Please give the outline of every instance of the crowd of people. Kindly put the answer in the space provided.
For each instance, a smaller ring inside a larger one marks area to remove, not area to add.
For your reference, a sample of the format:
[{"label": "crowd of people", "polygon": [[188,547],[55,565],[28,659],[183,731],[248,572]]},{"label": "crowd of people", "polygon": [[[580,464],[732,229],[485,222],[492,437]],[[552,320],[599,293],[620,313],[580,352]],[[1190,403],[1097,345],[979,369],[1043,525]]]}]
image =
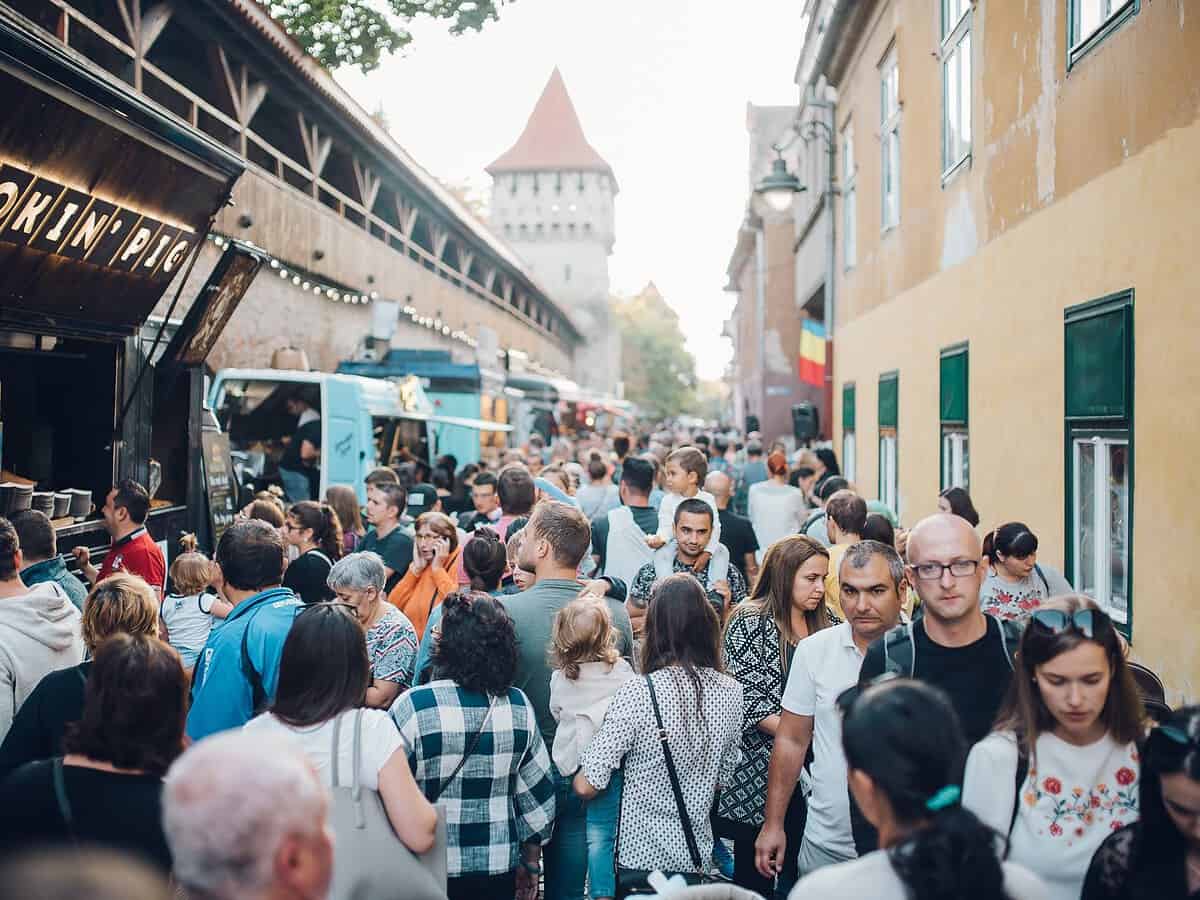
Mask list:
[{"label": "crowd of people", "polygon": [[827,448],[794,450],[749,436],[662,431],[550,443],[536,437],[488,467],[441,457],[431,466],[374,469],[361,485],[332,485],[324,499],[285,504],[277,491],[255,495],[207,556],[190,539],[169,566],[145,528],[149,496],[131,480],[112,487],[101,513],[113,543],[98,569],[81,549],[72,575],[44,515],[28,511],[0,521],[0,862],[12,884],[61,886],[69,869],[80,896],[232,898],[616,898],[657,891],[665,879],[717,897],[1112,900],[1200,895],[1200,706],[1172,710],[1105,610],[1038,557],[1038,536],[1023,522],[988,522],[961,487],[942,492],[935,513],[904,528],[893,510],[861,495]]}]

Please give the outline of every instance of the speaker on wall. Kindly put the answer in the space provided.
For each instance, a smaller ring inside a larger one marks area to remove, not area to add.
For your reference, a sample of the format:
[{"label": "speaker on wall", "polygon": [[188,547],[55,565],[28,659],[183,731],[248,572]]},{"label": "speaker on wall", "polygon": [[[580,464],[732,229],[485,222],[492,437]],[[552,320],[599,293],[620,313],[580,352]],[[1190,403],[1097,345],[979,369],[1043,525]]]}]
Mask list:
[{"label": "speaker on wall", "polygon": [[817,438],[820,432],[819,421],[819,411],[813,403],[804,402],[791,406],[794,438],[799,442],[804,441],[811,441]]}]

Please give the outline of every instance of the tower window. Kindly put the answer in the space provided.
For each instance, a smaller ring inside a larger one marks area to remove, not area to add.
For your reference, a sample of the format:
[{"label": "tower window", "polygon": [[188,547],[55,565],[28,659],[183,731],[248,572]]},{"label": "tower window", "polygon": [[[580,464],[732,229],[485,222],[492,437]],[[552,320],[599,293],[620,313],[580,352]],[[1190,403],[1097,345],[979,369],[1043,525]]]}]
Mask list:
[{"label": "tower window", "polygon": [[515,174],[512,176],[511,187],[511,192],[514,196],[517,193],[519,184],[519,175]]},{"label": "tower window", "polygon": [[571,268],[568,264],[567,266],[563,266],[563,281],[571,281]]},{"label": "tower window", "polygon": [[511,223],[506,223],[504,226],[504,230],[506,235],[511,235],[512,231],[512,227]]},{"label": "tower window", "polygon": [[533,192],[536,196],[539,192],[539,179],[537,173],[534,173],[532,177],[533,181]]},{"label": "tower window", "polygon": [[523,223],[519,225],[519,235],[523,240],[527,235],[528,230],[526,224]]},{"label": "tower window", "polygon": [[536,236],[540,239],[544,236],[544,227],[542,223],[538,223],[535,227]]},{"label": "tower window", "polygon": [[584,180],[584,176],[581,172],[578,177],[578,190],[581,194],[584,190],[585,185]]},{"label": "tower window", "polygon": [[592,232],[592,227],[590,223],[585,223],[583,227],[583,231],[585,236],[590,236]]},{"label": "tower window", "polygon": [[562,190],[562,173],[556,173],[555,180],[555,190],[557,194],[561,194]]},{"label": "tower window", "polygon": [[554,222],[551,227],[552,236],[556,238],[560,237],[561,233],[561,228],[560,223]]},{"label": "tower window", "polygon": [[567,227],[569,237],[573,239],[576,235],[576,223],[569,223]]}]

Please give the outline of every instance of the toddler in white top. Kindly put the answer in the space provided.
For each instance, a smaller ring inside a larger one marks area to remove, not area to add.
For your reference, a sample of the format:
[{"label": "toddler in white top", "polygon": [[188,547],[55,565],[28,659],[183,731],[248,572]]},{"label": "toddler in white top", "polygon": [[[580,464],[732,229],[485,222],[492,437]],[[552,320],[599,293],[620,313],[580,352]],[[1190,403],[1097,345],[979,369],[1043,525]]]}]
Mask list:
[{"label": "toddler in white top", "polygon": [[164,597],[160,610],[161,629],[165,632],[162,636],[179,654],[184,668],[191,671],[208,638],[214,615],[223,620],[233,607],[220,598],[206,592],[215,575],[215,565],[202,553],[198,552],[195,535],[185,534],[181,539],[182,552],[171,565],[169,573],[174,592]]},{"label": "toddler in white top", "polygon": [[[585,592],[558,612],[552,630],[551,653],[555,669],[550,680],[550,710],[558,724],[552,748],[552,757],[559,774],[570,776],[579,768],[582,751],[598,729],[617,690],[635,674],[629,662],[619,656],[617,637],[608,608],[603,600]],[[591,896],[597,899],[615,897],[613,853],[621,788],[616,772],[610,786],[587,804],[588,867]]]},{"label": "toddler in white top", "polygon": [[693,447],[684,447],[674,451],[667,457],[665,472],[665,493],[659,508],[659,522],[657,532],[646,539],[649,546],[658,549],[671,541],[674,534],[675,514],[679,504],[688,499],[698,499],[709,505],[713,512],[713,529],[706,551],[714,555],[720,546],[720,518],[715,499],[712,494],[700,489],[707,476],[707,460],[701,451]]}]

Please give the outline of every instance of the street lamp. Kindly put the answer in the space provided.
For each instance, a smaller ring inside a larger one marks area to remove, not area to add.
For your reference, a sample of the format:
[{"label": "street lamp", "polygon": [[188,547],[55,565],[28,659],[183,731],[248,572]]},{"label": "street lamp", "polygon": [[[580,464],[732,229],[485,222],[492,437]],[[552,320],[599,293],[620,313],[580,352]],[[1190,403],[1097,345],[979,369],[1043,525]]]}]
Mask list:
[{"label": "street lamp", "polygon": [[790,173],[782,156],[782,147],[774,146],[777,156],[773,162],[771,172],[761,180],[754,191],[761,195],[771,209],[777,212],[784,212],[790,208],[795,194],[804,192],[806,189],[795,176]]}]

